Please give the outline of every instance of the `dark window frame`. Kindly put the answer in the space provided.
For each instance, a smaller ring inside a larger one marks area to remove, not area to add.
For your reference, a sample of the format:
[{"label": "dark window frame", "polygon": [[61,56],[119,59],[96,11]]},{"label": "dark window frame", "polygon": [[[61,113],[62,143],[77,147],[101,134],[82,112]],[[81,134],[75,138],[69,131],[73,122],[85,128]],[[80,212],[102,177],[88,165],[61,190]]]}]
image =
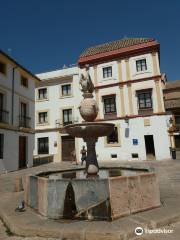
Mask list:
[{"label": "dark window frame", "polygon": [[119,137],[118,128],[119,127],[115,126],[113,132],[108,136],[107,137],[107,144],[118,144],[119,142]]},{"label": "dark window frame", "polygon": [[[72,122],[72,109],[64,109],[62,110],[63,120],[63,125],[71,124]],[[67,115],[68,121],[65,121],[65,112],[69,113]]]},{"label": "dark window frame", "polygon": [[28,78],[24,76],[21,75],[21,86],[28,88]]},{"label": "dark window frame", "polygon": [[1,133],[0,136],[0,159],[3,159],[4,153],[4,134]]},{"label": "dark window frame", "polygon": [[38,91],[38,100],[48,99],[47,98],[47,88],[39,88]]},{"label": "dark window frame", "polygon": [[103,97],[104,109],[104,113],[107,114],[115,113],[117,112],[116,107],[116,96],[114,95],[112,96],[105,96]]},{"label": "dark window frame", "polygon": [[71,84],[65,84],[61,86],[61,94],[63,97],[67,96],[71,96],[72,92],[71,91]]},{"label": "dark window frame", "polygon": [[[42,112],[39,112],[38,115],[38,122],[39,124],[43,124],[48,123],[48,112],[46,111]],[[42,117],[44,120],[45,121],[41,121]],[[40,116],[43,115],[45,116]]]},{"label": "dark window frame", "polygon": [[0,73],[6,75],[7,68],[7,64],[1,61],[0,62]]},{"label": "dark window frame", "polygon": [[147,69],[147,63],[146,58],[142,58],[144,59],[136,60],[136,71],[139,72],[146,71]]},{"label": "dark window frame", "polygon": [[146,92],[141,92],[137,93],[138,102],[138,106],[139,110],[147,109],[151,109],[153,108],[152,95],[152,91],[144,91]]},{"label": "dark window frame", "polygon": [[108,78],[112,77],[112,66],[107,66],[109,67],[103,67],[103,78]]},{"label": "dark window frame", "polygon": [[38,154],[49,154],[49,137],[41,137],[43,138],[38,138]]}]

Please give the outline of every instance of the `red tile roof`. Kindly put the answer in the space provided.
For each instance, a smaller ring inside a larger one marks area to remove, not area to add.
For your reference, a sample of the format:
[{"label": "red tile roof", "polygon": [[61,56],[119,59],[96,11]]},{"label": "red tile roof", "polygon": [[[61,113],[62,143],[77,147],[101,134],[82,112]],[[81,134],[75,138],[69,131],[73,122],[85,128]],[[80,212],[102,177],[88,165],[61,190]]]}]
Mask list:
[{"label": "red tile roof", "polygon": [[94,46],[86,49],[80,56],[80,58],[90,56],[101,53],[109,52],[110,51],[117,50],[122,48],[126,48],[131,46],[138,45],[150,42],[155,40],[151,38],[125,38],[120,40],[119,40],[103,44]]}]

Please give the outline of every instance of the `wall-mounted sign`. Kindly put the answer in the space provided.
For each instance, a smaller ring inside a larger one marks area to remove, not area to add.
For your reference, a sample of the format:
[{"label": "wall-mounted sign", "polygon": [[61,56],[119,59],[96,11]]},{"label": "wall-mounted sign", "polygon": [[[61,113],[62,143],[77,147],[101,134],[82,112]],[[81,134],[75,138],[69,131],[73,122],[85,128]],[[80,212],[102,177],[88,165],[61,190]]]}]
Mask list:
[{"label": "wall-mounted sign", "polygon": [[138,139],[133,139],[133,145],[138,145]]},{"label": "wall-mounted sign", "polygon": [[129,138],[129,128],[125,128],[125,138]]}]

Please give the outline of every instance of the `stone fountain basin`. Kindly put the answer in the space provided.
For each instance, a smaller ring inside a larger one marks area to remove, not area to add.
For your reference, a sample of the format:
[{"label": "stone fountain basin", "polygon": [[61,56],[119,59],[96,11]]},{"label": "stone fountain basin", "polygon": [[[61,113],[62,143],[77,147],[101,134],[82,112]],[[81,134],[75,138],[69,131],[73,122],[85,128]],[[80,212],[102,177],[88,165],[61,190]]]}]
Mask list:
[{"label": "stone fountain basin", "polygon": [[88,137],[91,138],[96,138],[104,136],[108,136],[113,130],[114,128],[114,124],[110,123],[89,122],[88,122],[84,123],[72,124],[70,124],[64,127],[64,131],[73,137],[82,138]]},{"label": "stone fountain basin", "polygon": [[[154,208],[160,206],[160,197],[158,180],[155,172],[151,169],[128,167],[122,167],[120,168],[100,168],[99,176],[87,178],[85,173],[83,178],[82,175],[84,169],[69,170],[46,172],[41,172],[35,175],[26,176],[24,189],[25,191],[24,199],[26,204],[44,216],[53,219],[75,219],[98,220],[113,220],[120,217],[134,213]],[[104,175],[104,171],[111,171],[112,174]]]}]

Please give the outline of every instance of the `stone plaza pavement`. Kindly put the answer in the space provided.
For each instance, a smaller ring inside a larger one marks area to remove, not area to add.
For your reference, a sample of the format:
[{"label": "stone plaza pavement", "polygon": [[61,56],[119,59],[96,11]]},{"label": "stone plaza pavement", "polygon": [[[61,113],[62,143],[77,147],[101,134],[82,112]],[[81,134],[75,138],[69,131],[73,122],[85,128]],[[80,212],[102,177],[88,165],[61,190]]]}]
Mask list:
[{"label": "stone plaza pavement", "polygon": [[[114,239],[125,240],[131,239],[158,240],[164,239],[171,240],[180,240],[180,159],[175,160],[154,161],[134,162],[125,162],[121,163],[113,162],[103,163],[103,166],[125,166],[129,165],[154,167],[158,175],[159,179],[161,199],[162,206],[158,208],[120,218],[112,222],[102,221],[55,221],[46,219],[27,207],[25,212],[19,213],[14,211],[18,204],[23,198],[23,192],[15,192],[15,180],[16,176],[39,172],[40,171],[53,170],[69,168],[76,168],[77,166],[70,163],[53,163],[36,167],[0,175],[0,220],[0,240],[20,240],[25,239],[40,240],[44,239],[79,240],[116,240]],[[135,235],[134,231],[136,227],[141,227],[144,229],[155,229],[157,228],[173,230],[173,233],[165,234],[144,234],[139,237]],[[6,227],[4,226],[3,222],[5,223]]]}]

